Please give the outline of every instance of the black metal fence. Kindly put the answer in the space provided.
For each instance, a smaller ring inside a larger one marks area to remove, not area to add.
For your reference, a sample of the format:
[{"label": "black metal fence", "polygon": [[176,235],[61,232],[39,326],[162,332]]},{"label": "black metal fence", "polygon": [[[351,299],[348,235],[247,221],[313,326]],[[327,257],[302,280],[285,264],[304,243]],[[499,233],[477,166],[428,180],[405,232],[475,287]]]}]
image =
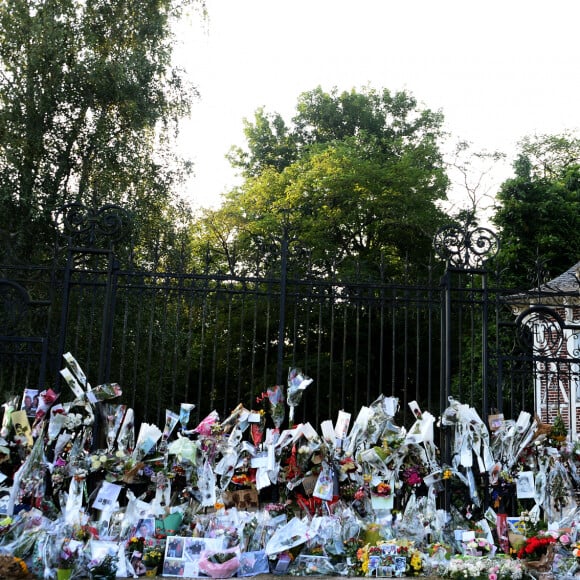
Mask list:
[{"label": "black metal fence", "polygon": [[404,414],[413,399],[436,415],[451,396],[471,404],[484,415],[496,408],[513,418],[522,409],[534,409],[534,375],[537,371],[532,353],[522,351],[516,340],[516,321],[508,298],[514,291],[498,288],[496,279],[486,270],[483,258],[489,250],[472,252],[478,247],[471,231],[459,247],[440,239],[434,246],[446,262],[442,277],[427,267],[424,280],[399,284],[382,280],[358,281],[324,277],[293,279],[282,272],[277,275],[231,275],[209,272],[173,272],[136,270],[120,262],[113,250],[70,245],[45,266],[12,262],[0,266],[0,395],[21,394],[24,388],[61,387],[62,353],[72,351],[93,385],[115,381],[123,387],[123,401],[134,408],[138,419],[162,423],[166,408],[177,408],[180,402],[195,403],[197,420],[214,409],[224,416],[240,402],[251,408],[257,395],[267,388],[284,380],[289,368],[297,367],[314,379],[297,412],[297,420],[307,420],[316,425],[343,409],[355,413],[382,394],[398,396]]}]

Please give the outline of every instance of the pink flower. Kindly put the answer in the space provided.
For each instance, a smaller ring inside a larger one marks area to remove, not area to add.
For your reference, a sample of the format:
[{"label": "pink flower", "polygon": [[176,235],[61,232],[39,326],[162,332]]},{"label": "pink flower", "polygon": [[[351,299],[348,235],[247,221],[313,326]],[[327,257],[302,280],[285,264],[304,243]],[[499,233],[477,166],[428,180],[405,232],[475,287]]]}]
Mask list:
[{"label": "pink flower", "polygon": [[489,576],[489,580],[497,580],[497,574],[495,573],[490,573]]},{"label": "pink flower", "polygon": [[567,545],[571,542],[571,538],[566,534],[562,534],[559,539],[560,543],[564,544],[562,545]]}]

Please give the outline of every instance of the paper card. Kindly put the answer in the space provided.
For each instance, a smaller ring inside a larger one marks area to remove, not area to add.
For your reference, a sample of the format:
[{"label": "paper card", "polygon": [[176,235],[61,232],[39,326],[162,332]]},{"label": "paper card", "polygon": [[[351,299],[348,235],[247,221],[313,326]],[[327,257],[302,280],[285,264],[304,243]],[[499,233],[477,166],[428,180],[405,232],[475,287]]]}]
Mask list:
[{"label": "paper card", "polygon": [[326,501],[332,500],[334,487],[333,476],[332,470],[329,466],[325,465],[322,469],[318,477],[314,491],[313,496]]},{"label": "paper card", "polygon": [[309,440],[309,441],[313,439],[318,437],[318,435],[316,431],[312,426],[310,423],[304,423],[300,428],[301,434]]},{"label": "paper card", "polygon": [[268,467],[268,452],[260,452],[260,453],[251,458],[251,468],[261,468]]},{"label": "paper card", "polygon": [[103,480],[102,484],[93,503],[92,508],[100,510],[107,510],[112,508],[115,504],[122,488],[121,486],[107,481]]},{"label": "paper card", "polygon": [[320,430],[323,438],[327,443],[333,446],[336,444],[336,436],[334,427],[331,420],[326,420],[320,423]]},{"label": "paper card", "polygon": [[250,423],[260,423],[261,421],[261,417],[260,413],[256,412],[250,412],[248,416],[247,421]]},{"label": "paper card", "polygon": [[307,475],[302,481],[303,488],[306,496],[311,497],[314,492],[318,478],[316,475]]},{"label": "paper card", "polygon": [[535,495],[535,488],[534,473],[531,471],[524,471],[520,472],[516,481],[516,490],[518,499],[533,499]]},{"label": "paper card", "polygon": [[518,516],[513,517],[507,517],[507,521],[509,528],[513,533],[525,535],[526,531],[526,525],[524,520]]},{"label": "paper card", "polygon": [[348,431],[350,423],[351,418],[351,414],[341,410],[339,411],[335,427],[335,434],[337,439],[343,440],[346,438]]},{"label": "paper card", "polygon": [[469,542],[475,539],[475,532],[470,530],[471,531],[463,531],[461,537],[461,541],[464,542]]},{"label": "paper card", "polygon": [[488,424],[491,431],[494,432],[498,430],[503,425],[504,421],[504,415],[502,414],[493,414],[488,416]]},{"label": "paper card", "polygon": [[428,442],[433,441],[433,427],[435,420],[434,416],[427,411],[422,414],[422,418],[416,421],[411,428],[406,438],[406,442],[417,444],[423,442]]},{"label": "paper card", "polygon": [[421,410],[417,401],[412,401],[408,403],[409,407],[411,410],[416,419],[420,419],[422,418],[422,414]]},{"label": "paper card", "polygon": [[271,485],[271,481],[266,467],[263,467],[256,470],[256,486],[258,490],[263,489]]},{"label": "paper card", "polygon": [[13,427],[15,432],[15,436],[21,439],[28,446],[32,446],[34,442],[28,417],[25,410],[20,411],[13,411],[11,415],[11,419]]}]

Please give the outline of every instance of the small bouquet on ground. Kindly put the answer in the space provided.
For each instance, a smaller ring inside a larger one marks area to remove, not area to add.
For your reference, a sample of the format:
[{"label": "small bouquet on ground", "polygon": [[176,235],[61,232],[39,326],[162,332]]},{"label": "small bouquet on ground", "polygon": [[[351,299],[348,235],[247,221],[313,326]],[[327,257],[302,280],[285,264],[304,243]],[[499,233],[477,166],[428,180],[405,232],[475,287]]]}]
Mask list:
[{"label": "small bouquet on ground", "polygon": [[89,569],[91,580],[114,580],[116,577],[118,558],[115,554],[107,553],[104,558],[98,560],[94,560],[89,563]]},{"label": "small bouquet on ground", "polygon": [[526,539],[517,551],[517,556],[528,570],[533,570],[536,572],[549,572],[553,564],[555,553],[555,546],[557,539],[549,533],[541,533]]},{"label": "small bouquet on ground", "polygon": [[145,538],[143,537],[132,536],[127,543],[127,551],[129,555],[133,554],[135,552],[142,554],[144,549],[145,542]]},{"label": "small bouquet on ground", "polygon": [[62,542],[55,558],[55,567],[58,569],[72,569],[76,563],[77,549],[80,544],[80,542],[66,538]]},{"label": "small bouquet on ground", "polygon": [[199,563],[199,570],[204,573],[213,578],[229,578],[236,574],[240,565],[238,548],[233,548],[220,551],[212,551],[206,550],[201,552]]}]

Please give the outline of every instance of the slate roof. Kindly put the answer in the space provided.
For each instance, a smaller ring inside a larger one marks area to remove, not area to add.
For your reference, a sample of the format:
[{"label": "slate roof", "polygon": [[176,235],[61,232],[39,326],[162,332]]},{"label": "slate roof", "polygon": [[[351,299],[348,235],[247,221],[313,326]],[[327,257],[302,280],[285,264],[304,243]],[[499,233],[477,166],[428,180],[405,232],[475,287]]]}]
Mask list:
[{"label": "slate roof", "polygon": [[580,304],[580,262],[578,262],[563,273],[537,288],[530,290],[526,292],[513,295],[507,297],[507,302],[513,305],[547,304],[554,305],[563,304],[572,305],[576,305]]}]

